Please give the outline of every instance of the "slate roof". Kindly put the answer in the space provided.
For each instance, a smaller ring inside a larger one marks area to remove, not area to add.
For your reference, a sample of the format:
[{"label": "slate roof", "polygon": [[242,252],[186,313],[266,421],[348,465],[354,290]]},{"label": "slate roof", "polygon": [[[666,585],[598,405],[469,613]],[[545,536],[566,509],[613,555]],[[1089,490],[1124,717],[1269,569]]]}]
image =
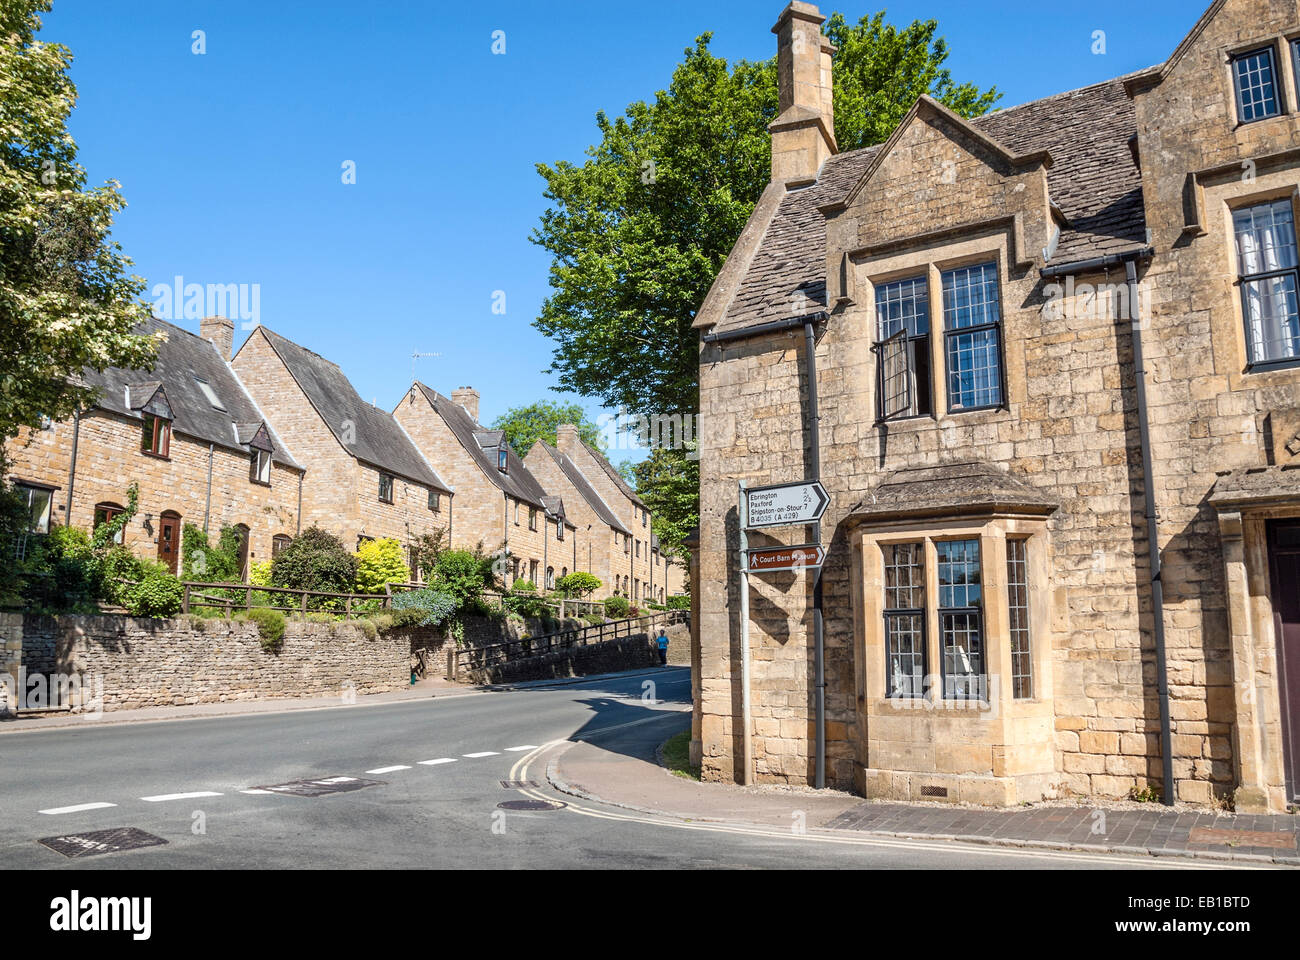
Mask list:
[{"label": "slate roof", "polygon": [[[257,329],[264,335],[312,405],[345,449],[359,460],[400,477],[448,493],[452,492],[421,453],[394,417],[364,401],[340,368],[332,362],[263,326]],[[353,430],[344,426],[351,423]]]},{"label": "slate roof", "polygon": [[484,430],[461,405],[417,381],[416,385],[489,480],[513,498],[545,510],[547,493],[508,444],[508,473],[502,474],[497,467],[497,445],[504,442],[504,432]]},{"label": "slate roof", "polygon": [[[135,329],[138,334],[147,335],[162,331],[167,337],[158,347],[158,359],[152,371],[125,370],[120,368],[83,372],[82,379],[86,385],[99,391],[98,408],[131,418],[140,419],[140,411],[161,385],[173,412],[173,431],[204,442],[245,453],[252,453],[240,425],[265,422],[274,447],[273,460],[287,467],[302,470],[233,371],[211,342],[173,324],[151,317]],[[207,382],[225,409],[215,410],[196,381],[196,377]]]},{"label": "slate roof", "polygon": [[543,503],[548,519],[558,519],[561,515],[565,517],[565,526],[575,530],[577,529],[576,525],[568,518],[564,508],[563,499],[558,496],[547,496],[543,498]]},{"label": "slate roof", "polygon": [[555,461],[567,478],[596,513],[602,522],[621,533],[628,535],[632,534],[621,522],[605,501],[587,480],[585,476],[572,460],[557,449],[542,441],[538,441],[539,445]]},{"label": "slate roof", "polygon": [[617,470],[604,455],[583,441],[583,445],[596,462],[625,496],[643,510],[648,510],[645,504]]},{"label": "slate roof", "polygon": [[853,509],[851,517],[854,521],[995,512],[1005,510],[1047,515],[1059,509],[1061,502],[1045,492],[991,464],[980,462],[961,462],[891,471],[883,476],[864,500]]},{"label": "slate roof", "polygon": [[[1122,77],[985,115],[970,121],[974,127],[1017,155],[1048,151],[1053,162],[1047,173],[1051,199],[1067,218],[1052,263],[1066,263],[1144,247],[1146,230],[1140,174],[1130,143],[1136,135],[1136,113]],[[879,145],[834,156],[825,161],[816,184],[786,192],[770,215],[757,248],[713,330],[722,333],[826,310],[826,220],[818,208],[844,200],[882,149]],[[757,216],[765,212],[761,200]]]}]

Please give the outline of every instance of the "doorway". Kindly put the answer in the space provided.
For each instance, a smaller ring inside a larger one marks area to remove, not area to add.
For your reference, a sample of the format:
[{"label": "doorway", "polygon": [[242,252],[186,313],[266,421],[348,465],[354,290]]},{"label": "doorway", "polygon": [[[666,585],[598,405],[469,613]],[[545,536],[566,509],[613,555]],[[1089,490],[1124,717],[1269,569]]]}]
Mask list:
[{"label": "doorway", "polygon": [[158,543],[158,560],[166,566],[172,575],[177,575],[181,527],[181,518],[179,514],[170,511],[162,514],[160,520]]},{"label": "doorway", "polygon": [[1278,652],[1279,693],[1282,715],[1283,746],[1285,753],[1286,785],[1288,801],[1299,802],[1298,781],[1300,777],[1300,520],[1272,521],[1267,525],[1272,585],[1272,596]]}]

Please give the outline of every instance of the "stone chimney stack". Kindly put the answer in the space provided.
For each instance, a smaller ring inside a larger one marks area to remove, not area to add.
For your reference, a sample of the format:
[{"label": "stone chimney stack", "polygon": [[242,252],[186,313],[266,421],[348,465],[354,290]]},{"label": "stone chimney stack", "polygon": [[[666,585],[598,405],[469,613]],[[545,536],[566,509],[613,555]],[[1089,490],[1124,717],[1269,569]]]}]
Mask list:
[{"label": "stone chimney stack", "polygon": [[832,59],[835,49],[822,35],[821,26],[826,21],[815,4],[794,0],[784,11],[773,30],[778,38],[779,117],[769,128],[772,135],[772,182],[786,183],[815,180],[824,161],[838,152],[834,129]]},{"label": "stone chimney stack", "polygon": [[576,425],[566,424],[558,427],[557,432],[557,449],[565,455],[572,456],[577,450],[581,444],[579,429]]},{"label": "stone chimney stack", "polygon": [[232,357],[234,333],[234,324],[232,320],[221,317],[211,317],[200,320],[200,336],[213,343],[217,350],[224,360],[230,361]]},{"label": "stone chimney stack", "polygon": [[452,392],[451,399],[466,410],[477,424],[479,417],[479,409],[480,393],[472,387],[462,387]]}]

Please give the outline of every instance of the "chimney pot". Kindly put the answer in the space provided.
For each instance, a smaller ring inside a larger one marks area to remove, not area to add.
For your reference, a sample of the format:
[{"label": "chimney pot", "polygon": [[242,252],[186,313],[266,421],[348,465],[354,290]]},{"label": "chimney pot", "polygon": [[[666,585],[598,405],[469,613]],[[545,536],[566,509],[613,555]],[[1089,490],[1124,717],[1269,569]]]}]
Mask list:
[{"label": "chimney pot", "polygon": [[214,344],[218,352],[224,360],[230,361],[232,357],[234,333],[234,324],[232,320],[222,317],[211,317],[200,320],[200,336]]}]

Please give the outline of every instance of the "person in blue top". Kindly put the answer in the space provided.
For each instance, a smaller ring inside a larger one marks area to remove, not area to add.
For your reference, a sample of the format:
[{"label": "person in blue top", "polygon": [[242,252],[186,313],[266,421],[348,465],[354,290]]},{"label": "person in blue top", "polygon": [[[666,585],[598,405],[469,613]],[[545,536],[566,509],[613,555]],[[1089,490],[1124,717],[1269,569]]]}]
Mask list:
[{"label": "person in blue top", "polygon": [[664,628],[661,628],[657,640],[657,645],[661,666],[667,666],[667,656],[669,641]]}]

